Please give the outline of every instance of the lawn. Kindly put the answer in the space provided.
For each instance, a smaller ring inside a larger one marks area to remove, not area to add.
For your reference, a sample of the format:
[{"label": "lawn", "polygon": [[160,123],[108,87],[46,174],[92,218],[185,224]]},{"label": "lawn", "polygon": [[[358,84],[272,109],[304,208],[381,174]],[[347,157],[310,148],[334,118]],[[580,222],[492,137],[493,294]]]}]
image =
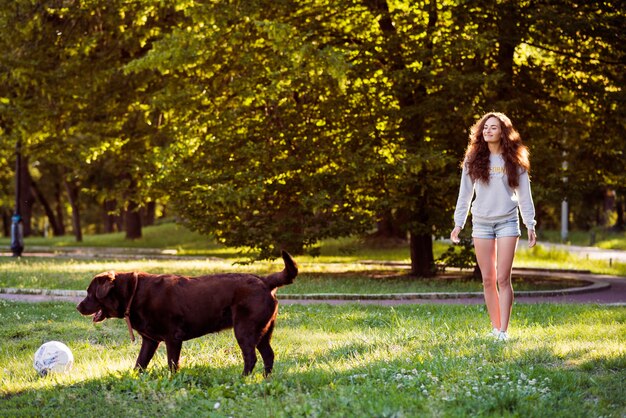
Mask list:
[{"label": "lawn", "polygon": [[[93,235],[85,235],[82,242],[77,243],[72,235],[60,237],[29,237],[25,239],[26,250],[33,247],[47,247],[60,249],[71,247],[91,247],[102,248],[107,247],[165,249],[176,251],[180,255],[195,255],[218,256],[224,258],[238,258],[245,249],[225,247],[216,243],[212,238],[193,232],[183,226],[172,221],[164,221],[156,225],[143,228],[143,237],[136,240],[126,240],[123,232]],[[408,247],[404,244],[393,245],[387,242],[370,240],[366,242],[353,238],[326,239],[319,245],[322,258],[327,261],[333,259],[343,261],[355,257],[365,259],[406,260],[409,256]],[[626,250],[626,232],[615,232],[598,229],[594,231],[570,231],[568,244],[577,245],[594,245],[600,248]],[[561,243],[560,231],[538,231],[540,241]],[[10,238],[0,236],[0,247],[10,248]],[[437,241],[435,245],[436,257],[448,246]]]},{"label": "lawn", "polygon": [[[83,251],[88,251],[94,256],[58,257],[0,257],[0,287],[46,289],[84,290],[94,275],[106,270],[125,271],[139,270],[154,273],[175,273],[191,276],[226,271],[264,274],[282,268],[282,260],[244,264],[246,257],[237,249],[223,247],[174,223],[165,223],[157,226],[144,228],[144,238],[135,242],[124,241],[122,234],[86,236]],[[325,240],[320,245],[320,256],[301,255],[296,257],[301,272],[294,284],[280,290],[281,294],[326,293],[375,293],[466,292],[481,291],[480,282],[441,275],[432,280],[418,280],[408,277],[409,250],[406,244],[379,243],[352,238]],[[566,252],[545,248],[539,245],[530,250],[521,246],[517,253],[514,267],[529,267],[588,270],[595,273],[626,276],[626,264],[580,258]],[[29,238],[25,246],[33,251],[66,249],[72,242],[69,236],[51,239]],[[527,283],[522,275],[513,279],[516,290],[549,290],[563,287],[563,283],[548,281],[539,286],[535,283]],[[108,247],[134,245],[123,250],[123,254],[137,256],[132,259],[107,258]],[[169,259],[163,259],[144,252],[144,248],[180,254]],[[434,241],[435,257],[439,257],[449,246],[444,241]],[[402,263],[392,265],[388,262]]]},{"label": "lawn", "polygon": [[[485,337],[489,329],[487,313],[482,305],[408,305],[389,307],[352,304],[282,305],[273,344],[277,357],[274,375],[264,380],[259,363],[253,376],[241,378],[243,363],[231,330],[189,341],[183,347],[182,370],[173,376],[166,368],[165,352],[161,348],[146,374],[131,371],[140,346],[131,343],[122,320],[109,320],[98,325],[78,314],[73,303],[46,303],[34,304],[0,301],[0,416],[224,416],[243,417],[342,416],[512,416],[623,417],[626,413],[626,306],[516,304],[510,330],[512,339],[503,345]],[[145,237],[124,253],[139,253],[136,259],[107,258],[105,247],[128,246],[120,234],[85,238],[84,246],[102,248],[97,257],[0,257],[0,287],[67,289],[85,289],[93,275],[104,270],[166,272],[195,275],[221,271],[243,271],[263,274],[283,268],[280,260],[243,265],[236,262],[246,260],[237,250],[219,246],[172,223],[144,229]],[[388,265],[388,260],[408,264],[407,245],[375,245],[351,238],[323,241],[319,257],[297,256],[301,272],[294,284],[281,289],[279,293],[389,293],[480,290],[480,283],[448,279],[420,280],[404,277],[406,265]],[[589,260],[539,246],[531,250],[520,248],[514,264],[518,267],[538,267],[583,269],[606,274],[626,275],[626,265]],[[71,373],[40,378],[31,366],[37,346],[48,340],[61,340],[71,348],[77,361]],[[27,239],[27,247],[63,248],[74,244],[66,239]],[[162,260],[141,252],[140,248],[169,249],[188,256]],[[448,247],[440,241],[434,243],[436,257]]]},{"label": "lawn", "polygon": [[[258,262],[251,265],[233,264],[233,260],[204,258],[192,259],[185,258],[161,259],[144,258],[131,260],[54,257],[23,257],[18,259],[10,257],[0,257],[0,288],[85,290],[93,276],[104,271],[145,271],[157,274],[172,273],[193,276],[218,272],[248,272],[256,274],[265,274],[283,269],[282,259],[271,262]],[[351,262],[325,262],[315,261],[309,257],[297,257],[301,271],[293,284],[281,288],[279,293],[283,295],[320,293],[369,294],[441,292],[482,292],[481,282],[472,278],[469,271],[462,273],[449,272],[427,280],[408,276],[408,266]],[[626,266],[614,263],[610,268],[606,263],[575,259],[567,254],[558,255],[553,252],[540,253],[541,250],[533,250],[538,256],[534,259],[520,255],[518,265],[523,266],[590,269],[606,274],[623,274]],[[519,291],[534,290],[552,290],[583,285],[564,278],[546,278],[541,281],[522,272],[514,275],[513,280],[514,288]]]},{"label": "lawn", "polygon": [[[604,228],[597,227],[590,231],[570,231],[568,235],[567,244],[583,246],[595,246],[606,249],[626,250],[626,235],[625,231],[619,232]],[[562,243],[560,231],[553,231],[539,231],[539,240],[555,243]]]},{"label": "lawn", "polygon": [[[354,305],[282,305],[273,344],[277,356],[274,375],[267,379],[262,378],[260,363],[252,376],[240,378],[243,363],[231,331],[206,336],[184,343],[181,372],[173,376],[166,370],[164,350],[160,349],[146,374],[131,372],[139,346],[130,342],[123,320],[110,320],[98,325],[79,315],[71,303],[30,304],[0,301],[0,365],[0,416],[202,416],[265,417],[322,416],[360,417],[369,416],[424,416],[623,417],[626,412],[626,352],[626,307],[583,305],[517,305],[513,313],[510,342],[498,343],[485,336],[490,327],[483,306],[433,305],[406,305],[395,307]],[[73,351],[76,361],[71,373],[40,378],[32,367],[32,357],[39,344],[49,340],[63,340]]]}]

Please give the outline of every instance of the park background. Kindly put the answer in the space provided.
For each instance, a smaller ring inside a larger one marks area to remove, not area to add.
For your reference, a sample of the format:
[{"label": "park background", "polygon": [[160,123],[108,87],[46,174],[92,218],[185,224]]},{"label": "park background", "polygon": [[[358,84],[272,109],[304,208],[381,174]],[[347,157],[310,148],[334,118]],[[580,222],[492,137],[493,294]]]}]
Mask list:
[{"label": "park background", "polygon": [[[84,290],[94,274],[111,269],[193,274],[229,270],[264,274],[281,266],[273,261],[240,266],[232,261],[273,258],[281,247],[293,252],[303,269],[292,289],[370,293],[426,291],[435,282],[454,292],[466,285],[480,290],[480,282],[447,284],[441,271],[431,280],[439,256],[445,253],[460,176],[460,166],[470,127],[483,112],[495,110],[508,113],[531,152],[531,175],[540,239],[626,249],[624,233],[626,6],[613,1],[385,1],[206,1],[0,0],[0,202],[7,250],[17,185],[27,250],[25,257],[3,257],[0,264],[1,287]],[[140,376],[130,371],[137,353],[121,320],[95,325],[77,314],[73,303],[51,301],[38,304],[0,300],[0,415],[129,416],[624,416],[626,313],[624,306],[556,303],[515,304],[510,343],[502,345],[485,337],[489,320],[482,304],[411,304],[393,307],[358,304],[282,304],[274,340],[278,364],[273,378],[239,378],[241,360],[230,332],[186,342],[181,372],[170,376],[161,351],[149,372]],[[626,267],[622,262],[589,260],[539,245],[531,251],[520,248],[515,266],[581,269],[623,277]],[[42,342],[52,339],[67,341],[77,359],[72,373],[40,379],[32,368],[32,354]],[[561,211],[565,200],[571,234],[561,237]],[[148,246],[167,251],[168,259],[145,251]],[[20,176],[15,174],[16,156],[21,156]],[[127,247],[112,255],[104,247]],[[408,268],[384,262],[410,262]],[[359,263],[369,257],[380,264]]]},{"label": "park background", "polygon": [[435,1],[419,2],[372,0],[336,2],[245,1],[18,1],[2,2],[0,117],[0,199],[5,237],[9,235],[15,199],[15,147],[21,155],[20,206],[25,236],[73,234],[79,243],[86,234],[123,231],[128,239],[141,238],[142,227],[166,216],[227,246],[249,249],[253,258],[274,257],[282,247],[296,254],[315,252],[320,239],[368,234],[381,238],[409,239],[413,274],[427,276],[433,273],[432,237],[448,236],[470,126],[484,112],[495,110],[508,113],[531,151],[533,189],[539,232],[560,229],[562,203],[568,201],[570,228],[587,231],[624,228],[625,140],[625,10],[619,1]]}]

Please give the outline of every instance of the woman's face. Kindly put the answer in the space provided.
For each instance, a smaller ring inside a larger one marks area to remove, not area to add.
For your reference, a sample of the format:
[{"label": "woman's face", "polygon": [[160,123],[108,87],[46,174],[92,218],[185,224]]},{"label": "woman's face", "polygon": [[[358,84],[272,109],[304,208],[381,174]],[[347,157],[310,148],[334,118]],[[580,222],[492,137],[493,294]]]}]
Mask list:
[{"label": "woman's face", "polygon": [[502,133],[500,122],[498,118],[492,116],[492,117],[488,118],[484,125],[482,133],[484,140],[488,143],[493,143],[495,144],[500,142]]}]

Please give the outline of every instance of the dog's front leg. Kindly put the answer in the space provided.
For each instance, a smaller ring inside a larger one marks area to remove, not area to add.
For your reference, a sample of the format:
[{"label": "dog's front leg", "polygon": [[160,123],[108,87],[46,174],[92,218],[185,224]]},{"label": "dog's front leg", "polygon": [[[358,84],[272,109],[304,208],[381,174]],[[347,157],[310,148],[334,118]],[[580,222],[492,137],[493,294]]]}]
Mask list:
[{"label": "dog's front leg", "polygon": [[136,362],[135,368],[141,370],[145,370],[153,357],[159,345],[159,341],[154,340],[144,336],[142,336],[142,344],[139,355]]},{"label": "dog's front leg", "polygon": [[172,372],[176,372],[179,367],[179,360],[182,347],[182,340],[165,340],[166,345],[168,361],[168,366]]}]

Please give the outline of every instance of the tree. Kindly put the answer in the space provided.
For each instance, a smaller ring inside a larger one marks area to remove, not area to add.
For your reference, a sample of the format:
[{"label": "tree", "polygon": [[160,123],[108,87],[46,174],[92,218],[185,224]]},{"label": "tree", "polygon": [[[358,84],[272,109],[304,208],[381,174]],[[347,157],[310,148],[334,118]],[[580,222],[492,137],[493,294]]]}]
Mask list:
[{"label": "tree", "polygon": [[[533,4],[523,12],[529,22],[527,34],[518,50],[519,69],[518,80],[519,89],[530,98],[520,108],[527,110],[523,117],[527,119],[525,135],[531,139],[535,175],[542,183],[538,191],[541,207],[557,207],[563,197],[568,199],[574,215],[574,223],[585,229],[593,225],[597,206],[604,204],[604,190],[618,188],[625,183],[624,130],[623,90],[626,61],[624,27],[626,23],[626,7],[620,3],[549,0]],[[565,173],[561,168],[562,161],[567,161],[568,168]],[[531,100],[540,105],[529,106]],[[567,177],[567,183],[563,183],[563,177]]]},{"label": "tree", "polygon": [[[466,130],[481,112],[497,108],[511,114],[532,149],[556,149],[537,128],[554,121],[547,111],[577,91],[560,68],[567,63],[567,51],[554,60],[533,48],[538,39],[548,48],[561,46],[558,33],[543,30],[553,10],[559,11],[559,27],[580,27],[580,22],[566,15],[567,2],[551,1],[547,9],[537,8],[538,2],[462,3],[435,1],[408,3],[364,0],[332,5],[324,1],[311,1],[294,6],[257,1],[235,9],[224,3],[192,6],[185,11],[193,24],[162,39],[147,56],[130,64],[128,71],[158,69],[168,82],[156,98],[166,115],[165,131],[178,139],[169,150],[166,190],[180,203],[177,208],[191,227],[217,236],[223,243],[258,248],[264,257],[275,252],[280,245],[291,245],[297,252],[324,237],[363,230],[374,222],[374,214],[386,214],[411,233],[413,273],[424,276],[433,272],[432,235],[447,235],[458,179],[453,175],[467,140]],[[546,171],[547,186],[561,191],[559,158],[538,153],[538,172]],[[577,104],[570,113],[578,120],[586,113]],[[329,210],[339,203],[350,209],[344,212]],[[544,89],[546,79],[559,87],[551,91]],[[592,35],[585,48],[593,48],[598,36]],[[539,206],[547,194],[537,187]],[[351,153],[359,149],[367,151],[353,159]],[[581,68],[587,75],[598,67]],[[176,90],[175,102],[167,95]]]},{"label": "tree", "polygon": [[[377,121],[368,110],[358,109],[359,103],[347,100],[355,87],[344,82],[345,63],[334,49],[319,49],[305,40],[291,24],[262,19],[263,9],[237,9],[222,5],[192,9],[196,24],[189,32],[175,31],[160,43],[143,59],[129,66],[129,70],[157,68],[169,79],[169,84],[158,100],[164,100],[165,130],[178,139],[169,149],[171,153],[162,182],[175,203],[177,211],[192,228],[215,236],[219,241],[236,246],[244,245],[259,251],[261,258],[276,255],[282,247],[296,253],[326,237],[362,232],[371,227],[375,207],[373,198],[362,193],[364,189],[370,190],[379,166],[387,164],[388,157],[374,127]],[[176,96],[176,104],[164,93],[179,89],[187,93]],[[205,25],[211,26],[212,31],[200,30]]]},{"label": "tree", "polygon": [[[433,274],[432,238],[449,233],[458,184],[459,162],[467,142],[467,128],[485,111],[502,110],[511,116],[531,150],[533,189],[541,223],[550,223],[563,197],[569,196],[578,224],[590,224],[593,210],[577,201],[599,201],[605,189],[624,191],[624,44],[625,9],[620,3],[553,0],[455,2],[450,0],[401,1],[373,0],[280,2],[257,0],[234,4],[226,1],[165,3],[149,0],[135,2],[82,0],[79,7],[67,7],[63,2],[4,1],[0,19],[6,30],[0,33],[0,123],[7,148],[12,148],[19,137],[24,143],[41,201],[54,201],[53,190],[64,181],[76,215],[90,207],[106,208],[105,215],[126,215],[128,238],[141,236],[141,207],[168,198],[186,224],[229,245],[252,248],[260,258],[274,256],[282,246],[294,252],[315,251],[316,242],[324,238],[365,233],[382,221],[396,232],[410,232],[412,272],[420,277]],[[562,159],[569,161],[568,184],[563,183]]]},{"label": "tree", "polygon": [[[143,100],[153,84],[159,82],[148,72],[124,75],[122,71],[123,64],[145,53],[153,39],[159,36],[161,27],[167,28],[183,17],[176,12],[176,6],[154,5],[149,1],[132,3],[85,0],[76,8],[55,1],[33,4],[27,1],[5,2],[3,11],[4,27],[13,29],[0,36],[6,49],[2,57],[8,106],[4,116],[6,123],[14,125],[12,131],[24,141],[26,153],[32,161],[42,161],[46,167],[62,168],[61,175],[72,209],[74,232],[78,241],[82,239],[79,196],[84,189],[97,199],[112,198],[125,203],[134,215],[147,195],[155,199],[154,189],[150,187],[151,172],[157,169],[149,151],[162,140],[151,125],[155,115],[146,113]],[[114,154],[106,163],[114,175],[106,188],[96,188],[104,182],[89,183],[100,175],[94,171],[99,159]],[[129,238],[140,236],[140,224],[129,224]]]}]

